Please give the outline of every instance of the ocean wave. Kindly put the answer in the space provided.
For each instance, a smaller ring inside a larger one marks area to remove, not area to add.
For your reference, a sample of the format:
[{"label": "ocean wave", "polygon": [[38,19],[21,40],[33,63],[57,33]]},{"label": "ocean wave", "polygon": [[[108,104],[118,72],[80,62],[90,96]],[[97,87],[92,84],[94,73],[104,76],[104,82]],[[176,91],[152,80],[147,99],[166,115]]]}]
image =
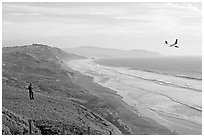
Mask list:
[{"label": "ocean wave", "polygon": [[[118,75],[110,76],[106,74],[103,74],[103,71],[102,74],[98,74],[98,71],[93,69],[92,68],[92,73],[89,74],[93,75],[102,76],[102,77],[111,78],[111,77],[116,79],[119,82],[124,85],[129,87],[136,88],[147,91],[148,92],[149,92],[163,96],[164,96],[170,99],[174,102],[178,103],[182,105],[184,105],[191,108],[202,112],[202,106],[197,106],[194,104],[189,104],[174,98],[170,97],[169,96],[156,91],[149,90],[145,89],[143,89],[140,87],[135,86],[131,85],[130,85],[126,83],[121,79],[116,76]],[[174,87],[181,88],[189,89],[194,91],[201,92],[202,90],[191,87],[188,84],[187,86],[177,85],[171,82],[164,81],[160,79],[153,79],[147,78],[133,74],[125,73],[126,72],[121,72],[113,68],[106,67],[100,66],[101,67],[107,70],[107,69],[115,73],[116,74],[117,72],[117,74],[129,76],[153,82],[157,84],[168,86]]]},{"label": "ocean wave", "polygon": [[[202,89],[196,88],[189,85],[191,84],[185,83],[185,85],[183,84],[179,84],[171,82],[166,81],[159,79],[147,78],[143,76],[141,76],[134,74],[127,73],[123,72],[119,72],[117,69],[109,67],[104,66],[100,66],[102,68],[107,70],[112,71],[119,74],[124,75],[130,76],[133,77],[144,80],[150,81],[160,85],[167,86],[175,87],[180,88],[186,89],[198,92],[202,92]],[[101,74],[98,72],[96,72],[96,70],[92,69],[91,68],[92,73],[94,70],[95,72],[96,73]],[[187,77],[189,76],[182,75],[178,75],[183,77]],[[155,71],[147,71],[152,73]],[[94,65],[98,67],[99,67],[99,65]],[[197,79],[195,78],[190,78],[193,79]],[[161,73],[156,73],[159,74]],[[164,74],[167,75],[169,74]]]},{"label": "ocean wave", "polygon": [[113,71],[119,74],[126,75],[137,78],[144,80],[150,81],[160,85],[169,86],[174,87],[187,89],[192,90],[198,92],[202,92],[202,90],[194,87],[189,86],[188,84],[184,85],[179,85],[174,83],[161,80],[157,79],[153,79],[140,76],[133,74],[135,75],[126,73],[119,72],[115,70]]},{"label": "ocean wave", "polygon": [[202,81],[202,78],[194,77],[183,75],[176,75],[176,77],[179,77],[189,79],[197,80]]},{"label": "ocean wave", "polygon": [[175,77],[179,77],[182,78],[195,80],[202,81],[202,77],[200,78],[201,77],[196,77],[184,75],[178,75],[170,73],[161,72],[150,70],[142,70],[134,68],[130,68],[130,70],[135,70],[147,72],[158,74],[162,75],[166,75]]},{"label": "ocean wave", "polygon": [[197,121],[192,117],[187,116],[180,114],[167,112],[160,110],[158,110],[148,107],[149,110],[161,115],[162,115],[174,118],[186,121],[196,124],[200,126],[202,126],[202,123],[201,122],[197,120]]},{"label": "ocean wave", "polygon": [[169,96],[165,94],[163,94],[159,92],[151,90],[149,90],[139,87],[129,85],[123,82],[122,80],[118,79],[118,83],[119,82],[123,85],[128,87],[135,88],[146,91],[146,92],[150,92],[155,94],[163,96],[168,98],[172,101],[177,103],[188,107],[195,110],[202,112],[202,106],[200,106],[193,104],[188,104],[183,102],[179,100]]},{"label": "ocean wave", "polygon": [[188,89],[193,90],[198,92],[202,92],[203,91],[199,89],[194,87],[189,86],[189,84],[183,85],[178,85],[174,83],[170,82],[162,81],[163,80],[152,79],[148,79],[158,84],[162,85],[171,86],[175,87]]}]

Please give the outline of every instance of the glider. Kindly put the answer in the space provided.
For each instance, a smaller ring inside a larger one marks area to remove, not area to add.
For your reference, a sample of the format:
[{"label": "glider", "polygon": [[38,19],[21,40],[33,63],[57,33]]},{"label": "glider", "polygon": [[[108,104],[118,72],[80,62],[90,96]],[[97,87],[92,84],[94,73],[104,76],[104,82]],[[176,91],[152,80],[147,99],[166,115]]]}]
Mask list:
[{"label": "glider", "polygon": [[168,44],[168,41],[165,41],[165,45],[169,45],[167,46],[172,47],[180,48],[177,46],[178,40],[177,38],[174,44]]}]

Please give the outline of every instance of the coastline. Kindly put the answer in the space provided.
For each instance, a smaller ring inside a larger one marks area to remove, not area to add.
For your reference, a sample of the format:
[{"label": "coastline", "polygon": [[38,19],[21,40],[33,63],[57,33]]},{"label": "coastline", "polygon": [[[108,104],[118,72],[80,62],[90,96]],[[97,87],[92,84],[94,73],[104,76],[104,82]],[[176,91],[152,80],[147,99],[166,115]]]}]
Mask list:
[{"label": "coastline", "polygon": [[[91,94],[95,95],[97,98],[95,98],[89,102],[81,104],[85,106],[91,110],[99,114],[120,129],[121,132],[126,135],[130,134],[133,135],[169,135],[178,134],[174,132],[173,132],[167,128],[159,124],[155,121],[147,117],[141,117],[141,116],[135,108],[129,105],[124,101],[123,102],[123,98],[121,95],[117,94],[117,91],[111,89],[100,85],[101,84],[95,83],[94,82],[94,77],[89,76],[79,72],[68,66],[69,71],[70,69],[74,71],[75,75],[72,80],[76,82],[74,83],[80,83],[81,86],[91,92]],[[79,103],[81,102],[76,102]]]},{"label": "coastline", "polygon": [[[199,134],[200,132],[199,130],[198,132],[196,131],[194,132],[195,129],[194,128],[195,125],[192,126],[188,121],[184,121],[179,119],[176,119],[177,121],[177,123],[182,123],[181,125],[179,124],[172,123],[172,118],[169,122],[170,117],[164,116],[161,117],[162,113],[165,114],[161,109],[155,108],[156,109],[150,108],[144,105],[139,105],[139,102],[134,98],[138,96],[133,95],[133,92],[127,92],[127,88],[125,89],[121,85],[121,87],[117,84],[115,84],[115,81],[119,79],[116,77],[115,78],[111,77],[108,76],[108,70],[113,69],[110,67],[102,66],[102,67],[106,69],[102,72],[96,70],[94,71],[92,67],[87,73],[85,70],[79,70],[82,69],[78,66],[76,65],[82,65],[79,59],[77,62],[75,59],[74,64],[71,60],[71,62],[68,62],[68,66],[74,70],[78,71],[83,74],[87,76],[93,77],[93,82],[117,92],[115,93],[121,96],[123,101],[125,102],[130,106],[134,108],[134,110],[136,110],[138,116],[144,118],[149,118],[154,120],[158,123],[168,128],[173,132],[179,132],[179,134],[184,134],[186,131],[186,134],[190,134],[188,131],[189,129],[194,131],[189,131],[193,134]],[[86,59],[86,61],[84,59],[82,62],[84,61],[92,64],[93,65],[94,64],[97,68],[101,67],[101,66],[102,65],[95,64],[93,63],[93,59]],[[168,103],[167,107],[171,107],[171,105],[174,106],[175,104]],[[185,122],[186,122],[187,125],[191,125],[189,126],[191,127],[187,126],[188,127],[182,126]],[[138,89],[136,90],[141,92],[139,93],[143,93],[145,92],[141,90],[143,89]],[[104,76],[105,73],[106,75],[106,70],[107,70],[107,75]],[[99,77],[99,76],[103,75],[103,78]],[[158,95],[154,97],[158,98]],[[98,74],[94,74],[97,72],[98,72]],[[113,86],[114,84],[116,85],[115,87]],[[166,118],[164,120],[164,117],[168,117]],[[163,107],[165,106],[166,105],[165,103]],[[148,108],[149,109],[144,109],[144,108]],[[173,119],[174,122],[176,120],[174,119]],[[199,126],[196,128],[200,128]],[[164,100],[167,101],[167,99]]]}]

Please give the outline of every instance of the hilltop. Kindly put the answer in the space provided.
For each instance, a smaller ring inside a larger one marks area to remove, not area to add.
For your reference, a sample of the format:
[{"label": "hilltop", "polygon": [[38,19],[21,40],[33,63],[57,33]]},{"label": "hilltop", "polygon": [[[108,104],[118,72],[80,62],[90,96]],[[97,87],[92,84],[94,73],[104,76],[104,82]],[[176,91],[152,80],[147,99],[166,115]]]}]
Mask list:
[{"label": "hilltop", "polygon": [[[2,109],[2,126],[3,134],[28,134],[28,121],[30,118],[33,122],[33,134],[88,134],[88,127],[90,127],[90,134],[110,134],[110,130],[114,134],[120,134],[120,131],[112,124],[87,108],[79,104],[72,101],[73,98],[95,97],[84,89],[70,80],[74,73],[65,70],[62,64],[65,59],[78,59],[83,57],[67,53],[57,48],[54,48],[44,45],[35,44],[27,46],[3,48],[2,53]],[[28,96],[28,92],[26,88],[29,82],[33,83],[34,87],[34,100],[30,100]]]},{"label": "hilltop", "polygon": [[[139,117],[132,108],[122,101],[122,97],[116,94],[116,92],[92,82],[92,78],[79,73],[66,66],[67,61],[75,59],[85,59],[85,57],[68,53],[60,49],[40,44],[34,44],[32,45],[3,48],[2,51],[2,127],[2,134],[28,134],[28,120],[32,120],[32,134],[112,134],[173,134],[168,129],[158,124],[151,119]],[[33,83],[34,96],[35,100],[30,100],[28,94],[27,87],[29,83]]]},{"label": "hilltop", "polygon": [[81,46],[83,47],[74,48],[64,49],[69,53],[73,53],[79,55],[81,55],[87,57],[101,57],[118,58],[129,58],[146,57],[158,57],[162,56],[161,54],[154,52],[143,50],[122,50],[118,49],[104,48],[88,46]]}]

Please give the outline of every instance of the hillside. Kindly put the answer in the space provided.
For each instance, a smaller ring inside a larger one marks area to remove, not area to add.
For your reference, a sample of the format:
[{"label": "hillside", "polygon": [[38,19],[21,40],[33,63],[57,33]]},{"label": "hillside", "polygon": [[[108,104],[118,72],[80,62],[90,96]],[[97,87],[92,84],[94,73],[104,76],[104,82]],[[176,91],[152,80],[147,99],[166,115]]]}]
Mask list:
[{"label": "hillside", "polygon": [[103,48],[95,47],[84,46],[82,47],[74,48],[64,49],[69,53],[73,53],[75,54],[84,56],[89,57],[103,57],[120,58],[129,58],[146,57],[157,57],[162,56],[158,53],[152,52],[151,51],[141,50],[130,50],[128,51],[116,49]]},{"label": "hillside", "polygon": [[[62,68],[62,62],[66,59],[78,59],[83,57],[75,55],[68,54],[57,48],[52,48],[48,46],[35,44],[36,45],[17,47],[3,48],[2,53],[2,125],[2,134],[28,134],[28,120],[31,119],[33,123],[32,126],[32,134],[110,134],[110,130],[114,134],[120,134],[120,131],[112,124],[87,108],[79,104],[72,101],[73,98],[86,98],[95,97],[79,86],[73,83],[69,78],[75,74],[67,71]],[[34,86],[34,100],[30,100],[28,95],[27,86],[30,81]],[[87,130],[89,126],[90,131]]]},{"label": "hillside", "polygon": [[[158,124],[154,121],[150,119],[141,117],[137,115],[136,110],[132,110],[132,108],[122,101],[122,97],[116,94],[116,92],[92,82],[92,78],[81,74],[69,68],[65,65],[65,62],[72,59],[83,59],[84,57],[72,54],[69,54],[60,49],[40,44],[35,44],[26,46],[3,48],[2,51],[2,134],[29,134],[28,129],[28,121],[32,119],[32,134],[72,134],[70,135],[79,134],[148,134],[174,134],[166,128]],[[29,83],[33,83],[34,100],[30,100],[29,97],[27,87]]]}]

